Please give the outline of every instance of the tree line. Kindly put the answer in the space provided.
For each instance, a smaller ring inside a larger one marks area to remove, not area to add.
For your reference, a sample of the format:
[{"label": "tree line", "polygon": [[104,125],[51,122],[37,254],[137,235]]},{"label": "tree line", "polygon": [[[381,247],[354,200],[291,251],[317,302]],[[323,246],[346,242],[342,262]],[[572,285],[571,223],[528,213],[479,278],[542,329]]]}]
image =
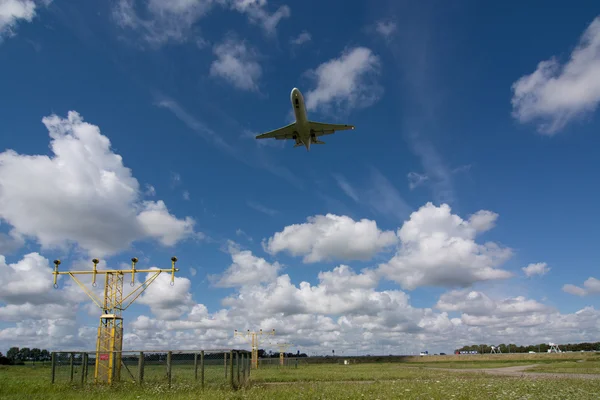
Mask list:
[{"label": "tree line", "polygon": [[[540,352],[545,353],[550,349],[550,345],[546,342],[541,344],[523,346],[523,345],[518,346],[515,344],[500,344],[496,346],[499,351],[503,353],[527,353],[531,351],[538,353]],[[561,351],[600,351],[600,342],[586,342],[584,343],[577,343],[573,344],[569,343],[565,344],[557,344]],[[491,353],[491,345],[483,344],[477,345],[468,345],[458,349],[455,349],[455,352],[468,351],[476,351],[480,353]]]},{"label": "tree line", "polygon": [[14,347],[10,347],[5,357],[0,351],[0,365],[15,365],[24,364],[25,361],[49,361],[51,358],[51,353],[45,349],[23,347],[25,348]]}]

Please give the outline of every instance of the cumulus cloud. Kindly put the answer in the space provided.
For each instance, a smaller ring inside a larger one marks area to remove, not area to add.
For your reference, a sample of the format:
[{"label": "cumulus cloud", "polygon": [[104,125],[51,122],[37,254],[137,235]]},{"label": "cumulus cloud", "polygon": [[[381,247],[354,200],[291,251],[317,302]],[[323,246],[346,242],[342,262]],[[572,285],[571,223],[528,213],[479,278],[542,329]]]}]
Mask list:
[{"label": "cumulus cloud", "polygon": [[[36,10],[40,2],[29,0],[2,0],[0,3],[0,44],[7,37],[15,36],[15,30],[21,21],[31,22],[36,15]],[[50,4],[52,0],[44,0],[42,3],[46,6]]]},{"label": "cumulus cloud", "polygon": [[270,263],[263,258],[255,257],[250,250],[241,250],[239,246],[231,240],[228,245],[228,251],[232,258],[232,263],[220,277],[216,276],[210,276],[217,287],[237,287],[256,284],[264,282],[271,282],[275,280],[278,272],[282,267],[278,262]]},{"label": "cumulus cloud", "polygon": [[347,111],[357,108],[365,108],[375,103],[383,93],[383,88],[377,82],[381,64],[379,57],[366,47],[357,47],[343,51],[339,58],[334,58],[320,65],[316,69],[307,71],[306,75],[316,82],[316,87],[305,94],[307,111],[320,110],[326,112],[334,108]]},{"label": "cumulus cloud", "polygon": [[238,41],[231,37],[214,47],[213,51],[217,59],[212,62],[210,69],[210,75],[214,77],[218,77],[227,81],[235,87],[242,90],[254,91],[258,91],[258,82],[262,74],[262,69],[260,65],[256,60],[257,55],[255,51],[246,45],[246,41]]},{"label": "cumulus cloud", "polygon": [[474,321],[472,317],[484,317],[491,316],[499,318],[518,316],[540,312],[546,312],[551,310],[551,308],[534,300],[520,296],[498,300],[494,300],[482,292],[465,290],[454,290],[442,295],[435,306],[438,309],[448,312],[461,312],[469,316],[471,322]]},{"label": "cumulus cloud", "polygon": [[562,290],[568,293],[579,296],[584,296],[600,294],[600,280],[594,277],[590,277],[583,283],[583,287],[576,286],[572,284],[567,284],[563,286]]},{"label": "cumulus cloud", "polygon": [[[378,275],[374,271],[365,269],[358,273],[345,264],[331,270],[318,272],[318,284],[303,281],[295,285],[287,274],[263,281],[251,279],[222,301],[222,307],[212,311],[205,305],[192,300],[190,280],[176,276],[175,285],[170,287],[170,275],[162,273],[137,302],[149,306],[152,315],[138,315],[127,322],[124,337],[124,347],[132,349],[248,348],[248,343],[232,334],[233,330],[275,329],[277,341],[291,342],[303,352],[330,353],[333,347],[338,355],[344,352],[378,354],[383,348],[384,354],[416,354],[425,346],[433,352],[449,351],[464,344],[485,342],[529,344],[545,341],[566,342],[591,340],[600,326],[600,312],[590,306],[571,314],[562,314],[536,301],[520,296],[496,300],[480,291],[452,291],[441,296],[435,308],[418,308],[411,305],[409,296],[400,290],[377,290]],[[95,341],[96,325],[83,325],[75,316],[75,306],[86,298],[77,285],[53,290],[49,261],[33,252],[12,265],[0,259],[0,285],[8,288],[7,282],[17,282],[9,291],[0,292],[0,301],[9,303],[0,308],[0,320],[6,324],[0,329],[0,344],[5,348],[12,346],[46,348],[52,350],[90,347]],[[231,252],[233,264],[252,269],[259,259],[251,253],[234,248]],[[458,318],[450,318],[448,312],[461,313]],[[124,286],[126,296],[130,290],[129,285]],[[263,348],[269,349],[271,345],[265,341]]]},{"label": "cumulus cloud", "polygon": [[543,263],[532,263],[527,266],[528,267],[523,267],[522,269],[527,277],[530,277],[536,275],[545,275],[550,269],[545,262],[541,262]]},{"label": "cumulus cloud", "polygon": [[175,1],[149,0],[145,1],[144,14],[146,18],[140,17],[140,13],[136,11],[136,0],[120,0],[113,5],[112,16],[115,22],[122,28],[130,29],[139,33],[144,41],[154,46],[160,46],[169,42],[180,43],[194,39],[199,46],[203,47],[206,43],[199,35],[198,22],[208,16],[215,7],[220,7],[246,15],[250,23],[261,26],[265,33],[269,35],[275,34],[277,26],[282,19],[291,16],[290,8],[284,5],[279,7],[275,12],[269,13],[266,9],[268,5],[266,0],[179,0]]},{"label": "cumulus cloud", "polygon": [[74,244],[97,257],[107,256],[126,249],[136,240],[153,239],[166,246],[171,246],[184,239],[195,235],[194,230],[195,221],[191,218],[179,219],[169,212],[163,201],[140,201],[140,186],[129,168],[125,167],[121,156],[112,151],[109,139],[101,133],[99,127],[83,121],[82,117],[75,111],[69,111],[67,119],[52,115],[42,119],[51,137],[50,145],[53,155],[21,155],[10,149],[0,154],[0,218],[12,226],[14,235],[36,239],[43,248],[64,247]]},{"label": "cumulus cloud", "polygon": [[399,231],[400,245],[396,254],[389,262],[381,264],[378,268],[379,273],[389,279],[399,283],[405,289],[412,290],[421,286],[467,286],[476,282],[508,278],[512,275],[509,271],[496,268],[512,256],[511,250],[492,242],[480,244],[475,241],[477,235],[491,228],[498,215],[484,210],[475,213],[469,220],[464,220],[457,215],[451,213],[451,208],[446,204],[436,207],[431,202],[427,204],[411,214],[410,219],[404,223]]},{"label": "cumulus cloud", "polygon": [[310,263],[333,259],[344,260],[367,260],[371,258],[377,253],[384,250],[397,243],[398,239],[395,233],[391,231],[383,231],[378,228],[375,221],[364,219],[355,222],[351,217],[329,214],[313,216],[307,219],[307,223],[297,224],[287,226],[280,232],[276,233],[263,244],[265,250],[271,254],[276,254],[285,251],[294,256],[303,256],[303,262]]},{"label": "cumulus cloud", "polygon": [[512,85],[513,95],[512,101],[513,111],[513,116],[521,122],[539,121],[538,129],[540,133],[551,135],[555,134],[576,118],[584,116],[596,110],[600,101],[600,17],[596,17],[583,33],[577,46],[572,52],[569,60],[562,66],[555,57],[540,62],[534,72],[519,79]]}]

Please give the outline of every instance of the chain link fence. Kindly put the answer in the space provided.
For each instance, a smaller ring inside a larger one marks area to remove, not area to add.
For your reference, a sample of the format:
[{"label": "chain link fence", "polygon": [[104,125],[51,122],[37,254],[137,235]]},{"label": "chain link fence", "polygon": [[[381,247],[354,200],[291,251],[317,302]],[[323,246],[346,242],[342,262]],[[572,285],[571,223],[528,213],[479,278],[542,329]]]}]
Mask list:
[{"label": "chain link fence", "polygon": [[[100,354],[97,360],[96,352],[52,352],[51,383],[68,383],[72,384],[133,382],[141,385],[146,383],[175,385],[179,383],[196,384],[201,387],[230,387],[235,389],[246,385],[250,376],[250,368],[251,352],[244,350],[201,350],[197,351],[128,351]],[[97,366],[109,365],[108,371],[104,371],[102,367]]]}]

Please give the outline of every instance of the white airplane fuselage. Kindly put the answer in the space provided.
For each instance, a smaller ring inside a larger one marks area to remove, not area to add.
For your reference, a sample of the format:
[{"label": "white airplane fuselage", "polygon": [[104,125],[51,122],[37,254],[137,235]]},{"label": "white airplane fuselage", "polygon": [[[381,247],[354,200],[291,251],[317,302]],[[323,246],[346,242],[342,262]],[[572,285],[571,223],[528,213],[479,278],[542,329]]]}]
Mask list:
[{"label": "white airplane fuselage", "polygon": [[316,142],[316,137],[313,137],[308,120],[303,96],[299,89],[293,88],[291,92],[291,98],[292,106],[296,122],[296,129],[295,134],[296,146],[303,144],[309,152],[311,143]]}]

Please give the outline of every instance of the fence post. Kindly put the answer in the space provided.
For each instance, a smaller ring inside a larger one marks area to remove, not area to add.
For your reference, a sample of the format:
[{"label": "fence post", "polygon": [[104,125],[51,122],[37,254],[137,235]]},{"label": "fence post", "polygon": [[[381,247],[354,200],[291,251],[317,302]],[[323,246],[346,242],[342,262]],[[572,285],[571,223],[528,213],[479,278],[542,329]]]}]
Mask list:
[{"label": "fence post", "polygon": [[224,352],[224,365],[225,375],[225,379],[227,379],[227,354],[228,353]]},{"label": "fence post", "polygon": [[201,385],[202,389],[204,389],[205,375],[204,353],[204,350],[202,350],[200,354],[200,359],[201,377]]},{"label": "fence post", "polygon": [[241,366],[242,370],[241,370],[243,382],[244,382],[244,386],[246,383],[246,374],[245,367],[246,369],[245,362],[245,353],[241,353],[240,355],[241,359]]},{"label": "fence post", "polygon": [[85,364],[85,374],[84,381],[86,384],[88,379],[89,365],[89,354],[87,353],[84,354]]},{"label": "fence post", "polygon": [[194,378],[196,382],[198,378],[198,353],[194,353]]},{"label": "fence post", "polygon": [[73,381],[74,375],[74,353],[70,353],[70,383],[74,382]]},{"label": "fence post", "polygon": [[233,372],[234,374],[233,363],[233,350],[230,350],[230,375],[229,379],[230,381],[230,385],[232,388],[236,388],[234,386]]},{"label": "fence post", "polygon": [[139,356],[138,365],[138,383],[141,385],[143,381],[144,373],[144,369],[145,359],[144,352],[140,352]]},{"label": "fence post", "polygon": [[247,369],[248,379],[250,378],[251,374],[251,354],[247,354]]},{"label": "fence post", "polygon": [[236,351],[236,360],[237,378],[237,386],[239,387],[241,386],[240,379],[240,356],[239,351]]},{"label": "fence post", "polygon": [[55,379],[56,361],[56,352],[52,352],[51,355],[51,383],[53,384],[55,383]]},{"label": "fence post", "polygon": [[84,383],[85,377],[86,361],[86,357],[87,353],[80,353],[81,355],[81,375],[80,379],[82,386]]},{"label": "fence post", "polygon": [[172,374],[171,365],[172,355],[172,351],[169,351],[167,354],[167,375],[169,387],[171,386]]}]

